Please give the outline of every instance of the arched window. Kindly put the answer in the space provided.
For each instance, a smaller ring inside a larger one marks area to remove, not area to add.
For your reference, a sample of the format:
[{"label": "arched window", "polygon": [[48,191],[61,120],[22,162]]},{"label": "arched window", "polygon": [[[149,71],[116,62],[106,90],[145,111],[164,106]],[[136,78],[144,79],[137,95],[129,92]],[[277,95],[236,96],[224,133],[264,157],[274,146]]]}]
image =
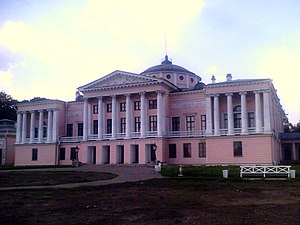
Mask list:
[{"label": "arched window", "polygon": [[233,111],[234,117],[234,128],[241,128],[241,106],[239,105],[235,107],[234,107]]}]

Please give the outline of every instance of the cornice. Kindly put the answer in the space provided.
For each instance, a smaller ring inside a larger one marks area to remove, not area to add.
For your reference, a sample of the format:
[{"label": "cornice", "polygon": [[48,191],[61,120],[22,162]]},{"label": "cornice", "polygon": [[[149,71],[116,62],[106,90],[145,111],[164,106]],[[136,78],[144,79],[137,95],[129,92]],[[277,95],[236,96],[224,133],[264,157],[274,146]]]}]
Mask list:
[{"label": "cornice", "polygon": [[44,105],[55,104],[65,104],[66,102],[59,100],[52,100],[50,99],[48,100],[35,101],[31,102],[21,102],[16,105],[19,106],[23,106],[21,107],[30,106]]},{"label": "cornice", "polygon": [[204,90],[191,90],[187,91],[173,92],[169,93],[169,95],[173,96],[173,95],[177,96],[175,95],[187,95],[191,94],[204,93]]},{"label": "cornice", "polygon": [[224,87],[242,86],[246,85],[263,84],[269,84],[271,80],[269,79],[265,79],[260,81],[259,80],[255,81],[247,81],[231,82],[226,82],[218,84],[218,83],[212,84],[208,84],[204,87],[208,89]]}]

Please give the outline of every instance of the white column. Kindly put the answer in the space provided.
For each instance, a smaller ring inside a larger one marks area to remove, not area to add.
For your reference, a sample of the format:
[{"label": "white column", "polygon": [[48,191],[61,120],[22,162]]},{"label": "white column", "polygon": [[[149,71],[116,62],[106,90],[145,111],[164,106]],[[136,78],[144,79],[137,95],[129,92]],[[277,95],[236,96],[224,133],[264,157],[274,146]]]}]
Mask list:
[{"label": "white column", "polygon": [[88,99],[86,99],[88,98],[84,99],[84,105],[83,120],[83,141],[87,141],[88,139]]},{"label": "white column", "polygon": [[255,97],[255,119],[256,129],[256,133],[261,133],[262,131],[262,124],[261,111],[261,107],[260,92],[256,91],[255,93],[254,91]]},{"label": "white column", "polygon": [[233,93],[228,93],[226,94],[227,98],[227,111],[228,127],[228,135],[234,135],[234,127],[233,110],[232,99]]},{"label": "white column", "polygon": [[31,111],[30,114],[31,112],[30,128],[30,143],[33,143],[34,142],[35,126],[35,111]]},{"label": "white column", "polygon": [[157,134],[160,138],[163,134],[163,105],[162,102],[163,104],[162,94],[164,94],[160,91],[157,91]]},{"label": "white column", "polygon": [[144,138],[146,137],[146,105],[147,107],[145,92],[141,92],[143,93],[140,93],[141,97],[141,110],[140,114],[141,122],[141,137]]},{"label": "white column", "polygon": [[240,92],[241,100],[241,118],[242,122],[241,120],[242,126],[242,134],[248,134],[248,122],[247,109],[246,96],[247,92]]},{"label": "white column", "polygon": [[101,140],[103,137],[103,109],[104,111],[103,102],[103,98],[104,97],[100,96],[98,98],[98,140]]},{"label": "white column", "polygon": [[270,106],[270,102],[269,91],[264,91],[263,94],[263,105],[264,109],[263,107],[264,117],[264,132],[271,132],[271,121]]},{"label": "white column", "polygon": [[27,112],[23,112],[23,118],[22,123],[23,121],[22,128],[22,144],[26,143],[27,131]]},{"label": "white column", "polygon": [[211,101],[211,97],[212,96],[208,95],[206,97],[206,135],[208,136],[212,135],[212,114]]},{"label": "white column", "polygon": [[132,113],[131,100],[131,96],[132,95],[128,94],[126,96],[126,138],[129,139],[131,135],[131,129]]},{"label": "white column", "polygon": [[39,120],[38,135],[38,142],[41,143],[43,142],[43,121],[44,119],[43,114],[43,110],[39,110]]},{"label": "white column", "polygon": [[112,97],[112,139],[116,139],[117,137],[118,119],[117,102],[117,97],[118,96],[114,95]]},{"label": "white column", "polygon": [[52,140],[52,124],[53,126],[52,122],[53,124],[52,118],[53,114],[52,116],[52,110],[47,110],[48,114],[47,127],[47,143],[50,143]]},{"label": "white column", "polygon": [[56,108],[53,112],[53,124],[52,141],[55,142],[56,142],[58,137],[58,130],[59,110],[57,109]]},{"label": "white column", "polygon": [[92,133],[92,121],[93,123],[92,118],[92,105],[89,101],[88,103],[88,125],[87,127],[88,131],[88,135],[91,135]]},{"label": "white column", "polygon": [[16,144],[20,144],[21,143],[22,131],[22,115],[19,111],[17,114],[17,123],[16,138]]},{"label": "white column", "polygon": [[216,136],[220,135],[220,126],[219,111],[219,94],[215,94],[217,95],[214,95],[214,135]]},{"label": "white column", "polygon": [[292,160],[296,160],[296,145],[294,142],[292,145]]}]

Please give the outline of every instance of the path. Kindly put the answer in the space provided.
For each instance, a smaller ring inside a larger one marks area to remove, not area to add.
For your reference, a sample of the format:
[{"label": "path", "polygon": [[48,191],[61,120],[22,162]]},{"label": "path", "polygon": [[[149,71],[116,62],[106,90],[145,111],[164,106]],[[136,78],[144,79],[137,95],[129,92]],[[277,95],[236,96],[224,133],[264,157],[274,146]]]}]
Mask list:
[{"label": "path", "polygon": [[[84,186],[95,186],[112,184],[117,183],[132,182],[145,180],[157,178],[163,178],[158,172],[155,172],[153,167],[148,165],[96,165],[92,166],[83,166],[76,168],[57,168],[24,170],[19,171],[38,171],[36,170],[43,171],[74,171],[97,172],[106,172],[116,174],[119,176],[109,180],[103,180],[90,182],[62,184],[49,186],[50,185],[44,186],[31,186],[9,187],[0,187],[0,191],[8,190],[27,189],[34,189],[57,188],[74,188]],[[0,171],[3,172],[10,172],[8,171]],[[15,169],[10,171],[16,171]]]}]

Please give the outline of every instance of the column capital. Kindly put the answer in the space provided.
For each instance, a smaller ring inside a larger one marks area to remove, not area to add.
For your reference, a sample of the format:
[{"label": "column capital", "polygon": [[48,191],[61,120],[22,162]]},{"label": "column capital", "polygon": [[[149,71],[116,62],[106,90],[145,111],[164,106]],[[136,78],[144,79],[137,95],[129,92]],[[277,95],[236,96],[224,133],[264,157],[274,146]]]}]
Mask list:
[{"label": "column capital", "polygon": [[238,93],[241,95],[246,95],[248,93],[246,91],[242,91]]},{"label": "column capital", "polygon": [[147,91],[145,91],[139,92],[140,95],[143,96],[141,95],[145,96],[146,92]]},{"label": "column capital", "polygon": [[42,113],[46,110],[41,109],[37,111],[40,113]]},{"label": "column capital", "polygon": [[219,97],[221,95],[219,94],[213,94],[213,97]]},{"label": "column capital", "polygon": [[105,97],[103,96],[98,96],[97,99],[99,100],[101,100]]},{"label": "column capital", "polygon": [[31,110],[28,112],[33,113],[37,112],[35,111],[37,110]]},{"label": "column capital", "polygon": [[124,95],[127,97],[131,97],[132,93],[125,93]]},{"label": "column capital", "polygon": [[257,90],[252,92],[255,94],[259,94],[263,92],[261,90]]},{"label": "column capital", "polygon": [[159,94],[163,95],[165,92],[161,90],[156,90],[156,93]]},{"label": "column capital", "polygon": [[233,92],[229,92],[231,93],[225,93],[226,96],[233,96]]},{"label": "column capital", "polygon": [[266,90],[262,90],[262,93],[270,93],[270,90],[268,89],[264,89]]}]

